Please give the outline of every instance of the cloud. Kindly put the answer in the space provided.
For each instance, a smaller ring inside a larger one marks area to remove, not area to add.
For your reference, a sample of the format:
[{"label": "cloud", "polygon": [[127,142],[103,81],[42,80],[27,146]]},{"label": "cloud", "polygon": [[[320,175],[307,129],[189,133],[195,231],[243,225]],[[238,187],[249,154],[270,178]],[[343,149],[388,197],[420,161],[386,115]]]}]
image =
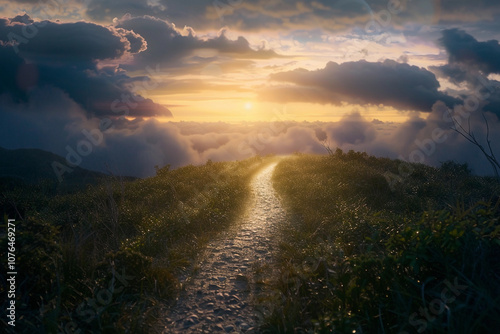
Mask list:
[{"label": "cloud", "polygon": [[154,166],[158,165],[161,167],[169,164],[174,168],[190,164],[197,164],[201,162],[197,153],[191,146],[191,142],[185,137],[180,134],[179,130],[176,126],[169,123],[161,123],[151,119],[146,121],[140,121],[134,129],[122,128],[105,135],[105,145],[96,148],[95,153],[88,157],[89,163],[102,170],[107,165],[115,173],[121,175],[129,175],[142,177],[146,177],[154,175]]},{"label": "cloud", "polygon": [[98,127],[98,122],[89,121],[84,110],[61,90],[54,87],[45,86],[40,88],[33,88],[27,100],[23,103],[14,102],[9,94],[0,94],[0,140],[1,146],[16,148],[39,148],[49,150],[53,152],[64,153],[56,148],[63,143],[73,141],[78,134],[78,130],[85,127]]},{"label": "cloud", "polygon": [[466,67],[461,65],[455,64],[447,64],[440,66],[430,66],[429,69],[435,73],[438,77],[447,79],[448,80],[456,85],[459,85],[464,82],[470,82],[472,79],[471,75]]},{"label": "cloud", "polygon": [[[170,124],[160,123],[152,119],[147,120],[139,119],[131,121],[124,119],[111,119],[109,129],[101,129],[100,123],[102,119],[95,117],[88,117],[87,113],[61,90],[53,87],[34,88],[27,102],[20,105],[9,101],[6,95],[0,95],[0,103],[2,107],[0,114],[0,142],[2,147],[11,148],[37,148],[49,151],[69,158],[70,162],[77,162],[82,167],[105,172],[109,169],[119,175],[148,176],[154,175],[154,166],[169,164],[176,167],[199,162],[197,152],[191,148],[191,142],[181,134],[178,128]],[[90,140],[86,134],[91,133],[95,141]],[[99,143],[95,138],[103,138]]]},{"label": "cloud", "polygon": [[[94,20],[109,21],[116,17],[120,17],[128,13],[134,16],[149,15],[164,19],[169,19],[175,17],[175,23],[181,26],[187,25],[200,29],[218,29],[224,26],[228,26],[235,30],[246,31],[264,31],[270,29],[304,29],[321,27],[330,31],[336,31],[343,30],[357,26],[362,28],[382,10],[392,9],[394,14],[392,20],[399,24],[411,21],[422,21],[426,23],[436,19],[439,12],[439,7],[434,0],[422,0],[417,4],[405,1],[391,2],[389,7],[387,0],[376,0],[368,2],[363,0],[318,0],[314,1],[298,0],[277,1],[259,0],[229,1],[199,1],[165,0],[150,1],[142,0],[128,0],[119,2],[111,0],[90,0],[85,13]],[[447,12],[453,11],[452,6]]]},{"label": "cloud", "polygon": [[351,144],[360,144],[372,141],[376,135],[375,126],[371,123],[366,121],[360,114],[355,112],[351,114],[346,115],[337,123],[327,127],[327,131],[326,132],[329,138],[335,141],[338,145]]},{"label": "cloud", "polygon": [[468,103],[474,105],[474,111],[490,111],[500,116],[500,82],[487,77],[491,74],[500,74],[500,43],[496,40],[491,40],[483,42],[479,41],[469,34],[462,30],[456,29],[450,29],[442,31],[442,36],[438,42],[446,51],[448,55],[448,63],[444,65],[429,67],[440,77],[446,79],[463,89],[457,93],[460,93]]},{"label": "cloud", "polygon": [[[59,23],[49,21],[35,22],[26,15],[12,19],[0,19],[0,34],[4,43],[16,41],[15,50],[20,52],[25,59],[33,62],[44,63],[71,64],[72,66],[89,67],[98,60],[116,59],[131,51],[130,40],[134,40],[135,44],[145,42],[138,35],[130,31],[118,30],[87,22]],[[135,46],[136,50],[142,47]]]},{"label": "cloud", "polygon": [[[426,69],[409,65],[403,56],[399,61],[328,63],[324,69],[312,70],[299,69],[271,75],[268,86],[259,91],[264,99],[280,102],[304,102],[339,105],[350,104],[386,106],[401,110],[428,112],[425,117],[413,112],[403,124],[370,122],[358,113],[349,113],[336,123],[249,123],[242,125],[219,123],[162,123],[148,118],[156,115],[171,116],[170,110],[143,96],[150,90],[163,95],[183,93],[237,91],[248,94],[254,88],[249,85],[237,86],[245,71],[222,78],[222,74],[242,69],[258,71],[257,61],[282,57],[271,49],[254,48],[246,37],[229,38],[224,25],[235,31],[285,31],[283,48],[296,42],[314,48],[317,41],[323,47],[334,33],[356,28],[362,35],[367,23],[383,19],[379,16],[380,10],[388,10],[388,1],[302,0],[280,1],[249,0],[228,2],[164,0],[87,1],[69,0],[73,4],[85,4],[88,17],[99,20],[101,24],[82,21],[71,23],[34,19],[25,14],[0,21],[0,143],[10,148],[35,147],[66,155],[68,146],[75,149],[85,139],[82,130],[98,131],[102,120],[111,121],[112,129],[103,132],[103,143],[94,146],[91,153],[83,158],[82,167],[103,170],[107,164],[116,173],[147,177],[154,173],[154,165],[170,164],[175,167],[213,160],[233,160],[266,153],[288,154],[293,152],[324,153],[321,141],[330,140],[332,146],[363,151],[373,154],[409,160],[423,156],[423,162],[436,165],[447,159],[469,162],[477,173],[490,173],[480,152],[451,130],[451,124],[442,118],[448,112],[464,115],[462,101],[475,87],[478,74],[499,74],[499,41],[479,41],[470,34],[454,29],[444,31],[439,44],[448,52],[448,64],[431,70],[461,87],[456,91],[443,92],[435,75]],[[493,18],[500,13],[497,1],[422,0],[418,1],[400,1],[408,6],[396,14],[392,13],[389,25],[382,28],[390,31],[405,30],[410,38],[424,38],[413,33],[423,31],[419,25],[429,25],[426,37],[438,33],[433,23],[449,26],[457,22],[471,22],[470,30],[486,27],[477,17]],[[480,102],[478,110],[484,112],[489,121],[493,144],[500,141],[499,130],[500,92],[486,89],[490,95]],[[486,134],[481,114],[471,114],[471,128],[478,137],[484,139]],[[39,0],[1,1],[14,8],[38,6]],[[447,140],[432,143],[437,128],[442,130]],[[65,21],[79,10],[72,7],[58,17]],[[319,59],[313,56],[304,63],[308,67]],[[494,86],[500,83],[490,78],[484,80]],[[487,32],[499,26],[489,22]],[[211,74],[214,81],[198,79]],[[266,70],[273,70],[268,60]],[[123,119],[124,114],[136,119]],[[326,55],[323,49],[317,56]]]},{"label": "cloud", "polygon": [[439,4],[441,22],[451,22],[455,23],[466,22],[482,22],[491,20],[500,13],[500,9],[496,0],[478,0],[473,2],[466,0],[440,0],[442,1],[434,1]]},{"label": "cloud", "polygon": [[496,101],[500,98],[500,93],[498,89],[500,82],[487,78],[491,74],[500,74],[500,43],[496,40],[492,40],[481,42],[476,39],[471,35],[462,30],[456,29],[442,30],[442,37],[438,40],[438,44],[444,47],[448,55],[448,63],[440,66],[431,66],[430,69],[440,77],[448,80],[458,86],[464,83],[468,91],[462,92],[465,94],[473,93],[480,96],[486,96],[490,105],[496,105]]},{"label": "cloud", "polygon": [[53,1],[44,2],[44,6],[40,6],[40,0],[0,0],[4,13],[11,15],[20,10],[27,10],[34,15],[43,14],[44,18],[49,18],[41,7],[49,8],[48,12],[57,11],[60,17],[75,19],[87,19],[108,24],[115,18],[119,18],[126,14],[137,16],[148,15],[175,22],[179,27],[190,26],[198,30],[217,30],[225,26],[238,31],[260,31],[279,30],[283,31],[320,29],[330,33],[334,33],[356,29],[364,31],[367,25],[374,27],[374,21],[383,31],[390,26],[398,30],[403,30],[410,26],[427,26],[437,24],[444,26],[452,26],[465,22],[491,32],[498,32],[498,25],[490,26],[500,14],[500,9],[496,0],[422,0],[416,1],[398,0],[317,0],[313,1],[303,0],[282,0],[278,1],[260,0],[221,0],[215,1],[155,0],[65,0],[64,3]]},{"label": "cloud", "polygon": [[[89,0],[86,10],[86,14],[92,19],[100,21],[110,21],[116,17],[121,17],[126,14],[130,14],[136,16],[151,15],[161,17],[165,17],[169,14],[166,10],[166,6],[161,5],[159,1],[139,0],[124,0],[120,1],[112,0]],[[198,1],[193,2],[197,3]]]},{"label": "cloud", "polygon": [[493,22],[500,13],[500,9],[496,0],[421,0],[417,1],[359,0],[318,0],[314,1],[302,0],[271,1],[267,0],[203,1],[168,0],[126,0],[122,1],[110,0],[90,0],[83,10],[88,18],[102,22],[111,22],[115,17],[119,18],[126,14],[137,16],[148,15],[175,22],[179,27],[190,26],[198,30],[217,30],[225,26],[237,31],[255,32],[276,31],[294,31],[319,29],[332,33],[344,32],[354,29],[365,31],[366,25],[381,31],[388,29],[388,26],[397,30],[403,30],[410,26],[427,26],[436,24],[450,26],[466,22],[496,33],[499,27],[487,27],[486,22]]},{"label": "cloud", "polygon": [[[440,166],[443,162],[451,160],[461,163],[467,163],[474,173],[481,175],[492,175],[493,171],[481,151],[453,130],[453,123],[450,114],[467,129],[472,130],[480,143],[486,146],[487,129],[481,114],[466,112],[462,106],[457,106],[453,109],[448,108],[443,102],[437,102],[425,119],[416,114],[409,115],[408,119],[402,123],[392,123],[370,122],[355,113],[346,115],[343,119],[336,123],[327,123],[322,126],[328,134],[328,142],[331,148],[339,147],[345,151],[352,150],[364,152],[381,157],[386,157],[411,162],[422,163],[433,166]],[[500,123],[496,115],[486,112],[485,116],[489,122],[490,138],[494,152],[498,152],[499,147],[495,143],[500,143]]]},{"label": "cloud", "polygon": [[171,116],[171,112],[166,108],[157,104],[133,91],[134,87],[149,88],[155,86],[149,77],[129,77],[124,70],[114,66],[107,66],[102,62],[119,60],[136,52],[141,52],[147,48],[145,40],[134,32],[125,29],[109,28],[90,23],[81,22],[64,24],[47,21],[33,23],[28,17],[24,16],[22,20],[18,20],[0,19],[0,59],[3,69],[0,93],[9,95],[12,100],[22,104],[28,101],[30,92],[34,87],[53,87],[61,90],[91,115],[102,117],[137,116],[135,117]]},{"label": "cloud", "polygon": [[449,57],[448,61],[449,65],[462,65],[469,69],[478,70],[482,72],[486,75],[493,73],[500,73],[500,43],[496,40],[491,40],[483,42],[477,41],[474,37],[462,30],[456,29],[448,29],[442,31],[442,38],[440,38],[439,42],[445,49]]},{"label": "cloud", "polygon": [[[102,171],[110,170],[117,174],[145,177],[154,175],[154,166],[170,164],[175,168],[189,164],[200,164],[210,159],[214,161],[240,160],[257,154],[326,153],[321,143],[326,140],[332,148],[339,147],[346,151],[351,149],[385,157],[396,158],[438,166],[441,162],[451,159],[461,162],[467,162],[478,174],[492,174],[480,151],[452,130],[448,113],[453,113],[465,125],[469,125],[467,115],[461,105],[451,110],[442,102],[436,103],[426,120],[414,113],[402,124],[393,123],[371,122],[356,112],[345,115],[339,122],[332,123],[284,122],[261,122],[240,124],[183,122],[175,123],[162,123],[152,119],[113,119],[109,130],[99,131],[100,118],[94,117],[89,118],[86,112],[60,89],[52,87],[33,88],[27,102],[20,105],[9,100],[7,95],[0,95],[0,103],[3,107],[0,113],[0,144],[9,149],[28,147],[44,149],[66,157],[72,149],[76,153],[89,138],[83,133],[101,133],[103,141],[90,147],[90,153],[80,154],[81,167]],[[486,139],[486,129],[482,118],[475,114],[471,114],[471,128],[481,142]],[[490,126],[492,144],[500,142],[500,122],[492,113],[486,113]],[[64,109],[65,113],[57,112]]]},{"label": "cloud", "polygon": [[[192,122],[162,123],[152,119],[147,120],[141,119],[130,120],[124,119],[115,119],[108,130],[100,130],[100,119],[96,117],[88,118],[85,111],[64,93],[59,88],[34,88],[28,102],[20,106],[6,99],[6,95],[0,96],[0,103],[5,106],[0,115],[0,142],[2,146],[10,149],[30,147],[49,151],[67,158],[72,163],[77,163],[82,167],[105,172],[109,170],[117,174],[145,177],[154,175],[154,166],[170,164],[174,168],[190,164],[200,164],[210,159],[214,161],[240,160],[259,154],[277,153],[282,154],[290,154],[296,151],[318,153],[323,151],[312,126],[293,123],[287,124],[281,122],[269,123],[262,122],[237,125],[224,123],[198,123]],[[100,142],[93,143],[85,133],[91,133],[94,139],[101,137]],[[64,108],[66,113],[56,112]]]},{"label": "cloud", "polygon": [[[125,15],[120,20],[116,21],[116,28],[135,32],[145,39],[147,43],[147,49],[134,55],[135,66],[143,66],[146,64],[161,64],[168,67],[185,66],[187,62],[192,66],[201,62],[210,63],[217,59],[218,56],[230,57],[232,59],[263,59],[276,58],[280,57],[277,53],[272,50],[260,49],[256,50],[251,47],[249,42],[244,37],[240,36],[235,40],[228,39],[225,34],[225,30],[221,30],[218,36],[213,38],[202,39],[198,37],[192,28],[186,27],[183,31],[179,31],[174,24],[164,20],[150,16],[133,17],[129,15]],[[212,51],[212,57],[198,57],[196,52],[201,50]]]},{"label": "cloud", "polygon": [[209,132],[205,134],[196,134],[189,136],[190,140],[192,144],[192,148],[198,152],[201,153],[211,149],[215,149],[228,143],[231,139],[230,134],[225,133],[221,133]]},{"label": "cloud", "polygon": [[290,84],[265,88],[262,92],[262,97],[268,100],[283,102],[306,102],[339,105],[343,103],[366,105],[382,105],[389,106],[402,110],[409,110],[429,112],[433,104],[438,101],[442,101],[451,106],[460,101],[438,90],[440,85],[434,74],[425,69],[389,60],[373,63],[362,60],[357,62],[348,62],[340,64],[329,62],[324,69],[312,71],[302,69],[286,72],[282,72],[271,75],[271,81],[284,82]]}]

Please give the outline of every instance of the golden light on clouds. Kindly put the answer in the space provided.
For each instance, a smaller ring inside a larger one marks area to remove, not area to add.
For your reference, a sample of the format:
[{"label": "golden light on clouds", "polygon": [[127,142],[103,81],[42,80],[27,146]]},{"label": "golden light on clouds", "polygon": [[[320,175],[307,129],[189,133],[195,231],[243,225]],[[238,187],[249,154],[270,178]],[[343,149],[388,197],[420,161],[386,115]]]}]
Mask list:
[{"label": "golden light on clouds", "polygon": [[[61,155],[69,142],[60,138],[81,139],[81,130],[96,128],[102,120],[114,121],[116,131],[93,159],[96,167],[100,156],[108,158],[117,152],[127,153],[126,162],[131,147],[150,160],[130,168],[130,175],[146,175],[146,165],[164,164],[170,161],[175,165],[231,159],[225,152],[235,151],[250,123],[254,124],[252,136],[263,130],[261,124],[274,121],[279,110],[279,119],[290,123],[287,130],[273,131],[266,153],[288,154],[295,151],[324,152],[318,141],[328,136],[339,147],[395,157],[415,150],[415,139],[424,140],[437,124],[439,112],[461,110],[466,96],[482,90],[477,79],[491,98],[476,104],[491,120],[493,135],[499,113],[500,92],[491,87],[500,86],[500,29],[500,6],[494,0],[460,1],[419,0],[415,1],[361,0],[357,1],[257,0],[214,2],[229,4],[219,8],[209,1],[163,0],[141,1],[98,0],[50,2],[0,0],[0,61],[6,69],[0,90],[0,124],[9,124],[2,134],[4,146],[46,149]],[[450,151],[462,144],[457,138],[442,146],[443,157],[450,160]],[[13,135],[15,127],[10,124],[19,124],[31,134]],[[24,138],[22,143],[12,143],[13,138]],[[377,134],[380,127],[388,136]],[[459,159],[466,155],[456,149]],[[438,162],[442,157],[436,153],[434,160]]]}]

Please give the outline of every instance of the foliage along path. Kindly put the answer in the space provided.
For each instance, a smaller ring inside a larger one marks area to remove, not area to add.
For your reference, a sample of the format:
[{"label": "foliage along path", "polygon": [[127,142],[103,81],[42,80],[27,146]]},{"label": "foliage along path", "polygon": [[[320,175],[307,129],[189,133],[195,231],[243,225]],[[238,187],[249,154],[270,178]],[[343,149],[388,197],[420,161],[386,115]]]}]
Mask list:
[{"label": "foliage along path", "polygon": [[273,188],[271,178],[277,162],[263,168],[252,180],[252,201],[242,218],[244,220],[234,230],[226,232],[208,245],[205,259],[199,266],[198,274],[186,285],[186,289],[181,295],[178,301],[166,318],[165,333],[198,333],[231,332],[256,333],[260,314],[253,306],[252,300],[259,295],[262,277],[257,274],[264,275],[265,270],[258,270],[264,268],[269,270],[273,252],[277,245],[277,226],[285,219],[285,213]]}]

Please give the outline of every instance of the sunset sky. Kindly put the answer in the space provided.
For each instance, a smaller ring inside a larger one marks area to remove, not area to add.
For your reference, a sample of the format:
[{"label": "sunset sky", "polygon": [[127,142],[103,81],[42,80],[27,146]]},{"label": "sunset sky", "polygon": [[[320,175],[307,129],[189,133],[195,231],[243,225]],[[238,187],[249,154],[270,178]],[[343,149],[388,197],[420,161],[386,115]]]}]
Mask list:
[{"label": "sunset sky", "polygon": [[[152,175],[154,165],[201,163],[207,160],[239,159],[257,153],[325,152],[321,143],[393,158],[398,157],[434,165],[448,159],[466,162],[478,173],[490,173],[485,159],[459,135],[451,131],[451,115],[471,126],[482,140],[486,138],[483,115],[488,119],[493,143],[499,140],[500,93],[498,89],[500,76],[500,4],[494,0],[316,0],[183,0],[0,0],[0,146],[7,148],[41,148],[66,157],[69,147],[76,149],[87,133],[102,131],[103,137],[82,160],[82,167],[102,170],[104,164],[115,166],[118,171],[139,176]],[[263,133],[266,122],[278,122],[282,125]],[[445,131],[441,143],[436,128]],[[249,138],[257,138],[260,143],[249,144]],[[420,149],[424,154],[411,154]]]}]

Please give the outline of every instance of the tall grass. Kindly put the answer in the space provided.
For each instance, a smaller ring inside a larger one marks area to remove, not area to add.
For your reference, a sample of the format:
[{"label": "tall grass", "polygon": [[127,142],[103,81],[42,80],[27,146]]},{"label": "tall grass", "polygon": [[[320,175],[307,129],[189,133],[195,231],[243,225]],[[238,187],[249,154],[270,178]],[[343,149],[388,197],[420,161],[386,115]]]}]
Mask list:
[{"label": "tall grass", "polygon": [[[201,166],[189,166],[173,170],[167,166],[157,170],[157,177],[129,182],[111,179],[74,194],[59,195],[49,194],[42,189],[16,188],[4,194],[2,205],[5,212],[13,212],[13,203],[22,216],[17,223],[17,250],[18,276],[16,333],[54,333],[93,332],[146,333],[153,332],[162,307],[174,300],[180,288],[179,277],[190,274],[197,256],[209,240],[232,224],[242,209],[249,192],[249,178],[269,159],[257,157],[243,161],[219,163],[208,162]],[[0,255],[5,258],[7,238],[3,235],[0,242]],[[2,314],[2,326],[6,327],[6,317]],[[2,310],[6,309],[6,297],[2,302]],[[3,285],[1,293],[6,294]]]},{"label": "tall grass", "polygon": [[492,179],[473,176],[465,166],[447,162],[439,169],[421,165],[412,165],[413,172],[392,190],[383,176],[386,171],[397,171],[400,161],[371,157],[362,153],[336,151],[332,156],[298,155],[279,164],[274,174],[274,184],[289,212],[289,222],[282,226],[283,241],[280,248],[277,273],[273,279],[275,294],[263,301],[271,310],[261,330],[272,333],[484,333],[494,332],[500,325],[500,288],[497,283],[500,278],[500,266],[497,259],[500,254],[500,231],[498,198],[500,188]]}]

